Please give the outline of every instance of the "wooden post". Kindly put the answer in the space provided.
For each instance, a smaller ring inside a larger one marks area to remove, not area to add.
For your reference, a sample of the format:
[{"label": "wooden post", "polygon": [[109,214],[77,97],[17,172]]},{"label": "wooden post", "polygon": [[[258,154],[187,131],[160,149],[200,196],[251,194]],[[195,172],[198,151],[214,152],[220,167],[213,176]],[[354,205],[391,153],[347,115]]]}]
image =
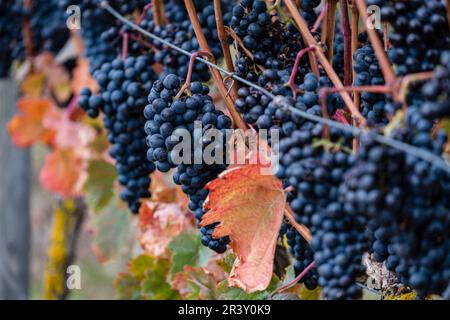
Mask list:
[{"label": "wooden post", "polygon": [[29,295],[30,224],[30,199],[31,163],[29,150],[19,149],[12,144],[6,129],[8,122],[15,113],[18,94],[17,84],[12,80],[0,79],[0,299],[27,299]]}]

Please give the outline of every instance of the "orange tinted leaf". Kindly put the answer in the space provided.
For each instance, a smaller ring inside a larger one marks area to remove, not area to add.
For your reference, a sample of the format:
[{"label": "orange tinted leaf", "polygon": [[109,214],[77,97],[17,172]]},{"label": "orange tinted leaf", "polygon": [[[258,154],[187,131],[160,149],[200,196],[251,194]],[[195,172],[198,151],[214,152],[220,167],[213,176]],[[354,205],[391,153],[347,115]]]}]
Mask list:
[{"label": "orange tinted leaf", "polygon": [[56,149],[46,157],[44,165],[41,170],[39,179],[41,184],[48,190],[59,194],[65,197],[74,197],[80,195],[82,187],[87,177],[86,174],[86,164],[83,158],[71,149]]},{"label": "orange tinted leaf", "polygon": [[141,206],[139,218],[140,232],[139,239],[144,250],[150,255],[154,257],[157,257],[166,255],[168,247],[173,238],[180,234],[189,224],[189,221],[179,205],[175,203],[158,203],[149,201],[145,201]]},{"label": "orange tinted leaf", "polygon": [[225,172],[217,179],[206,186],[211,191],[204,207],[209,210],[203,217],[201,225],[206,226],[217,222],[221,222],[215,229],[213,236],[217,238],[229,235],[232,241],[231,245],[236,257],[228,282],[232,285],[240,287],[249,293],[266,289],[272,279],[273,262],[278,234],[282,222],[286,201],[286,196],[281,183],[276,177],[268,175],[261,175],[261,167],[257,165],[249,165],[229,170]]},{"label": "orange tinted leaf", "polygon": [[188,203],[188,199],[179,186],[175,186],[167,181],[167,176],[157,171],[152,174],[150,191],[151,191],[153,201],[163,203],[178,203],[183,208],[187,208]]},{"label": "orange tinted leaf", "polygon": [[54,136],[54,131],[44,127],[44,117],[51,112],[51,108],[50,101],[46,99],[20,99],[18,103],[19,114],[15,115],[8,124],[8,131],[11,136],[13,143],[19,147],[29,147],[34,143],[40,141],[47,144],[50,144]]},{"label": "orange tinted leaf", "polygon": [[172,287],[179,292],[183,299],[192,300],[213,300],[217,299],[216,285],[217,281],[212,274],[208,273],[204,268],[198,267],[189,266],[185,266],[183,271],[176,274],[172,282]]}]

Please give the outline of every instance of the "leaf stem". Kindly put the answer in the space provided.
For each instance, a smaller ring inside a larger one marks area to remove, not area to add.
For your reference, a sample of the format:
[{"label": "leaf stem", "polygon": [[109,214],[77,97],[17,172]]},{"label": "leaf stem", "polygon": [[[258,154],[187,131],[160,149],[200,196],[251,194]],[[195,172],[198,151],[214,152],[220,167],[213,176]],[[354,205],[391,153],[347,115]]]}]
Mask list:
[{"label": "leaf stem", "polygon": [[129,39],[129,35],[127,32],[123,32],[122,35],[122,51],[121,56],[122,60],[124,60],[126,59],[128,55]]}]

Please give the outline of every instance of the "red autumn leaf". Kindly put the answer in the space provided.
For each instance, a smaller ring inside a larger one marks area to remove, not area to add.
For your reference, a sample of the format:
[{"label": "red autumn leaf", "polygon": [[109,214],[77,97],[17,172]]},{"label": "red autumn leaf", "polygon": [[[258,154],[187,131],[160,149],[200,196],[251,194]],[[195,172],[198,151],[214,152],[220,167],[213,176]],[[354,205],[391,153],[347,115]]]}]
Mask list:
[{"label": "red autumn leaf", "polygon": [[172,239],[181,233],[189,224],[189,220],[178,203],[160,203],[149,201],[145,201],[141,206],[139,218],[140,233],[139,237],[142,248],[150,255],[154,257],[166,256],[168,246]]},{"label": "red autumn leaf", "polygon": [[249,165],[227,170],[217,179],[206,186],[211,191],[204,207],[209,210],[203,217],[201,225],[204,226],[218,222],[221,222],[215,229],[213,236],[217,238],[229,235],[232,241],[231,246],[236,256],[234,264],[228,280],[231,285],[240,287],[249,293],[266,289],[270,283],[273,271],[273,262],[278,234],[282,222],[286,201],[286,196],[281,183],[276,177],[269,175],[261,175],[261,165]]},{"label": "red autumn leaf", "polygon": [[55,133],[53,144],[55,147],[63,149],[68,148],[77,149],[80,151],[87,151],[89,145],[95,138],[95,130],[90,126],[77,121],[73,121],[63,112],[54,112],[52,116],[47,116],[44,120],[44,126],[49,129],[52,129]]},{"label": "red autumn leaf", "polygon": [[19,147],[28,147],[37,142],[42,142],[49,145],[52,141],[54,136],[54,131],[45,127],[44,124],[44,119],[48,114],[52,112],[50,101],[46,99],[22,99],[18,101],[17,106],[20,112],[12,118],[8,124],[7,128],[14,144]]},{"label": "red autumn leaf", "polygon": [[56,149],[46,157],[44,165],[41,170],[39,179],[41,184],[48,190],[59,194],[65,197],[75,197],[81,194],[82,187],[87,177],[86,174],[86,163],[84,158],[71,149]]}]

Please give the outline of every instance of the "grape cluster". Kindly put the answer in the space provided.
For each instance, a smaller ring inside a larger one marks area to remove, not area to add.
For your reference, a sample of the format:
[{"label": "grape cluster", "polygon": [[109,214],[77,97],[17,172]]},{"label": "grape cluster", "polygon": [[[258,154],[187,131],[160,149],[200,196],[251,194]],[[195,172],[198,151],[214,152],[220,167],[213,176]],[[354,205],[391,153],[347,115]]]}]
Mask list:
[{"label": "grape cluster", "polygon": [[[121,45],[116,42],[121,38],[119,33],[111,32],[111,28],[115,31],[114,27],[118,21],[108,12],[100,6],[100,0],[59,0],[60,9],[63,13],[70,5],[75,5],[79,6],[81,14],[81,32],[84,42],[84,52],[89,61],[91,72],[93,73],[101,67],[105,63],[109,63],[116,58],[120,51]],[[124,15],[130,15],[136,10],[140,10],[149,2],[145,0],[112,0],[108,3],[120,13]]]},{"label": "grape cluster", "polygon": [[[169,74],[161,81],[156,81],[148,98],[149,104],[144,111],[147,121],[145,128],[147,134],[148,150],[147,156],[150,161],[155,162],[158,170],[166,172],[173,168],[177,168],[172,178],[175,183],[182,186],[183,192],[189,196],[189,209],[193,211],[199,223],[204,213],[203,204],[208,194],[205,185],[219,176],[227,167],[228,159],[225,154],[226,130],[231,128],[231,119],[216,109],[210,96],[208,87],[199,82],[193,82],[190,86],[191,97],[184,92],[179,96],[181,81],[179,77],[173,74]],[[212,235],[215,225],[211,225],[201,228],[202,237],[201,238],[202,244],[220,253],[224,253],[230,241],[229,237],[213,239]],[[208,159],[204,153],[200,159],[195,155],[199,151],[205,152],[210,149],[213,159]],[[189,148],[179,150],[177,147],[180,143],[184,144],[189,143]]]},{"label": "grape cluster", "polygon": [[364,215],[348,215],[339,201],[339,187],[345,173],[353,164],[354,158],[341,151],[328,152],[320,148],[305,147],[301,149],[297,147],[297,150],[309,153],[309,157],[291,161],[285,172],[289,185],[293,186],[295,190],[289,197],[291,206],[295,213],[296,220],[308,226],[314,235],[311,244],[317,264],[318,283],[324,290],[325,297],[329,299],[353,299],[359,297],[361,290],[355,283],[356,279],[363,274],[364,269],[361,263],[363,254],[368,246],[367,235],[365,231],[366,221]]},{"label": "grape cluster", "polygon": [[90,117],[97,117],[101,111],[104,115],[104,125],[108,132],[108,138],[111,144],[110,154],[116,161],[116,167],[118,174],[118,181],[124,188],[120,197],[127,202],[132,212],[137,213],[140,207],[140,199],[149,197],[150,175],[155,169],[155,164],[147,161],[146,152],[146,137],[144,129],[145,121],[143,111],[147,103],[147,97],[157,76],[150,66],[154,63],[152,55],[145,55],[136,57],[130,56],[124,61],[116,59],[109,63],[105,63],[93,74],[100,87],[100,94],[95,95],[86,89],[81,92],[79,103]]},{"label": "grape cluster", "polygon": [[441,65],[434,70],[433,78],[422,87],[422,95],[426,101],[421,106],[420,111],[426,118],[432,120],[445,118],[450,116],[450,96],[449,98],[450,90],[450,51],[444,51],[441,56]]},{"label": "grape cluster", "polygon": [[[372,246],[373,256],[376,261],[385,262],[387,269],[396,272],[401,282],[409,285],[423,296],[433,293],[441,294],[447,285],[450,274],[448,256],[449,252],[450,212],[449,202],[444,195],[449,191],[449,176],[434,166],[413,156],[404,154],[399,151],[377,144],[370,135],[364,139],[361,149],[358,153],[356,162],[341,186],[341,200],[345,205],[345,211],[351,214],[366,214],[369,220],[368,226],[372,233]],[[439,132],[433,141],[429,133],[433,125],[418,112],[420,107],[412,105],[407,114],[407,126],[396,130],[393,134],[395,138],[440,155],[447,138],[444,132]]]},{"label": "grape cluster", "polygon": [[318,16],[315,10],[318,8],[321,3],[321,0],[303,0],[305,1],[301,1],[301,5],[300,5],[302,17],[304,18],[307,23],[309,27],[312,27],[318,18]]},{"label": "grape cluster", "polygon": [[90,69],[92,73],[99,69],[104,63],[112,61],[117,55],[116,48],[106,41],[102,40],[102,33],[106,31],[115,21],[111,15],[99,6],[99,1],[95,0],[59,0],[60,10],[66,11],[69,6],[74,5],[79,6],[81,14],[81,33],[84,43],[84,55],[88,58]]},{"label": "grape cluster", "polygon": [[[38,0],[32,1],[30,8],[25,8],[23,1],[17,0],[11,1],[0,1],[0,12],[2,13],[0,17],[0,43],[2,50],[0,50],[0,77],[6,77],[14,60],[21,60],[25,59],[27,53],[34,55],[44,52],[49,52],[55,54],[59,52],[69,39],[69,31],[66,26],[65,21],[65,14],[58,5],[58,0]],[[25,43],[23,28],[25,20],[27,21],[31,37],[28,44]],[[31,52],[27,52],[25,46],[30,46]]]},{"label": "grape cluster", "polygon": [[[286,235],[287,242],[289,246],[289,251],[296,260],[294,264],[294,269],[296,276],[302,273],[314,260],[314,253],[307,241],[291,226],[287,226]],[[306,288],[310,290],[314,290],[318,285],[318,274],[316,268],[312,268],[299,282],[304,283]]]},{"label": "grape cluster", "polygon": [[[235,68],[238,75],[252,82],[259,82],[262,75],[261,67],[272,70],[271,72],[291,70],[298,52],[304,47],[300,33],[292,23],[284,23],[278,14],[272,14],[268,9],[265,2],[260,0],[245,0],[233,8],[233,16],[230,22],[230,26],[242,41],[243,48],[238,47],[239,53]],[[297,72],[298,79],[308,71],[302,65]],[[247,55],[244,49],[251,53],[251,56]],[[302,61],[307,61],[307,57],[303,57]],[[261,86],[266,86],[262,82]]]},{"label": "grape cluster", "polygon": [[[373,49],[370,44],[367,44],[356,50],[354,56],[354,63],[353,67],[355,74],[354,85],[357,86],[384,85],[384,79],[379,65]],[[386,106],[388,103],[385,95],[368,92],[361,92],[361,102],[362,114],[371,124],[378,125],[386,125],[389,120],[386,114]]]},{"label": "grape cluster", "polygon": [[450,48],[450,33],[446,16],[446,11],[445,4],[440,0],[402,0],[398,1],[388,0],[368,0],[366,4],[379,6],[381,9],[381,20],[391,24],[393,29],[389,36],[389,40],[393,46],[389,52],[389,58],[396,65],[397,74],[404,75],[417,72],[433,70],[435,66],[439,63],[440,53]]},{"label": "grape cluster", "polygon": [[[164,4],[165,11],[166,23],[158,26],[155,23],[152,10],[149,10],[140,24],[142,28],[191,53],[201,51],[187,12],[182,1],[176,0],[171,0]],[[205,36],[211,49],[212,53],[217,60],[222,57],[222,51],[220,42],[218,38],[214,7],[211,1],[201,0],[195,0],[194,4],[197,11],[197,16]],[[155,56],[157,62],[163,65],[163,71],[160,75],[160,79],[164,79],[167,74],[178,74],[183,80],[186,76],[188,71],[189,57],[173,50],[159,43],[154,43],[159,50]],[[200,63],[195,63],[192,78],[193,81],[208,81],[211,76],[207,65]],[[229,2],[223,1],[222,6],[224,24],[228,22],[230,7]]]},{"label": "grape cluster", "polygon": [[64,46],[68,40],[70,35],[70,32],[66,25],[66,21],[65,12],[61,10],[58,4],[58,0],[33,0],[28,15],[32,34],[33,52],[45,52],[58,53]]}]

